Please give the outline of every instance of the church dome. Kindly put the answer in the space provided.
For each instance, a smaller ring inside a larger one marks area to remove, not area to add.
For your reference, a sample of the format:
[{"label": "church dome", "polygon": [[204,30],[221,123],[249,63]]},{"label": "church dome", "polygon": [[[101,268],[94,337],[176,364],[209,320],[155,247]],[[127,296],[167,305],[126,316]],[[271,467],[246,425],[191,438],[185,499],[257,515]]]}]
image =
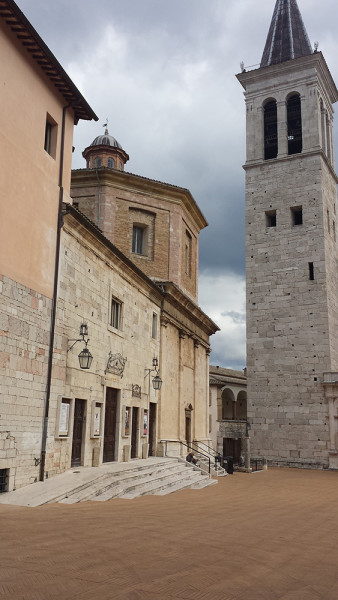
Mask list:
[{"label": "church dome", "polygon": [[122,147],[119,143],[113,136],[109,135],[108,129],[106,129],[104,135],[97,136],[90,145],[91,146],[99,146],[101,145],[113,147],[117,148],[122,149]]}]

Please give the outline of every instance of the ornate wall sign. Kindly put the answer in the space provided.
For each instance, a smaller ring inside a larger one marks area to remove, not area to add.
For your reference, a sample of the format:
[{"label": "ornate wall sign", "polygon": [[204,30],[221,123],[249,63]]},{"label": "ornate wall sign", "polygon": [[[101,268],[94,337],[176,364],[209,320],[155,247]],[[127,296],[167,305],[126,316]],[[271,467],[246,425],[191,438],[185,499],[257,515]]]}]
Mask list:
[{"label": "ornate wall sign", "polygon": [[105,373],[110,373],[112,374],[119,375],[122,379],[124,371],[125,363],[127,362],[127,358],[122,357],[122,356],[119,352],[113,355],[110,351],[109,353],[108,360],[106,368]]},{"label": "ornate wall sign", "polygon": [[132,396],[135,397],[141,398],[141,386],[140,386],[136,384],[132,384]]}]

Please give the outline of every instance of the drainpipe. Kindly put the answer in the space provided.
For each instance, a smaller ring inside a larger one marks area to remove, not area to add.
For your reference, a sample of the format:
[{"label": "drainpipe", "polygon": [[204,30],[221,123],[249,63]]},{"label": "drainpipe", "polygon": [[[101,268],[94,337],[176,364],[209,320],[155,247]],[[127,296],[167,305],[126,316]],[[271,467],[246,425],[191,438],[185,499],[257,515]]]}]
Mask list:
[{"label": "drainpipe", "polygon": [[95,171],[98,183],[98,211],[97,220],[98,218],[97,224],[98,228],[101,228],[100,222],[101,218],[101,191],[102,187],[99,178],[98,169],[95,169]]},{"label": "drainpipe", "polygon": [[54,275],[53,294],[52,301],[48,359],[47,374],[46,391],[43,428],[41,449],[40,470],[40,481],[44,481],[45,475],[46,449],[47,443],[50,396],[52,375],[53,357],[54,338],[55,332],[56,310],[58,282],[60,247],[61,234],[62,224],[63,180],[64,149],[65,133],[66,112],[70,105],[63,107],[62,121],[60,157],[59,178],[59,200],[57,225],[56,248],[55,254]]}]

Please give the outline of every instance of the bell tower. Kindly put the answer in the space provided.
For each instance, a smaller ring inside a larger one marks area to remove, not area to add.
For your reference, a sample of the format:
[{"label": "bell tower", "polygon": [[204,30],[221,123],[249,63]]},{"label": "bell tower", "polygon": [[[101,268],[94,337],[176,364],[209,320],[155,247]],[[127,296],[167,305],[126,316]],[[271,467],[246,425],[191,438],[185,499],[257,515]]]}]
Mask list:
[{"label": "bell tower", "polygon": [[333,105],[338,99],[338,92],[322,53],[312,50],[296,0],[277,0],[260,67],[236,76],[245,90],[247,127],[246,182],[247,336],[248,416],[251,426],[252,455],[266,457],[271,464],[295,466],[338,467],[338,290],[336,224],[337,177],[335,173],[332,127],[333,119]]}]

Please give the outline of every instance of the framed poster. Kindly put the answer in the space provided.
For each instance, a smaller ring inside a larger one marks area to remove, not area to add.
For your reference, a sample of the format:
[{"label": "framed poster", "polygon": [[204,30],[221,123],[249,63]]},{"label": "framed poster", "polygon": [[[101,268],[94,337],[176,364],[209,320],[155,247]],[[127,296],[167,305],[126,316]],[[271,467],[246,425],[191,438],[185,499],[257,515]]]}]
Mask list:
[{"label": "framed poster", "polygon": [[62,399],[60,407],[59,428],[59,436],[66,436],[66,438],[69,434],[69,430],[70,410],[70,402],[71,401]]},{"label": "framed poster", "polygon": [[99,436],[101,432],[101,422],[102,404],[100,403],[95,403],[94,411],[93,432],[93,436]]},{"label": "framed poster", "polygon": [[129,407],[125,407],[125,435],[130,435],[130,420],[131,408]]},{"label": "framed poster", "polygon": [[148,411],[149,410],[145,409],[143,415],[143,436],[147,436],[148,432]]}]

